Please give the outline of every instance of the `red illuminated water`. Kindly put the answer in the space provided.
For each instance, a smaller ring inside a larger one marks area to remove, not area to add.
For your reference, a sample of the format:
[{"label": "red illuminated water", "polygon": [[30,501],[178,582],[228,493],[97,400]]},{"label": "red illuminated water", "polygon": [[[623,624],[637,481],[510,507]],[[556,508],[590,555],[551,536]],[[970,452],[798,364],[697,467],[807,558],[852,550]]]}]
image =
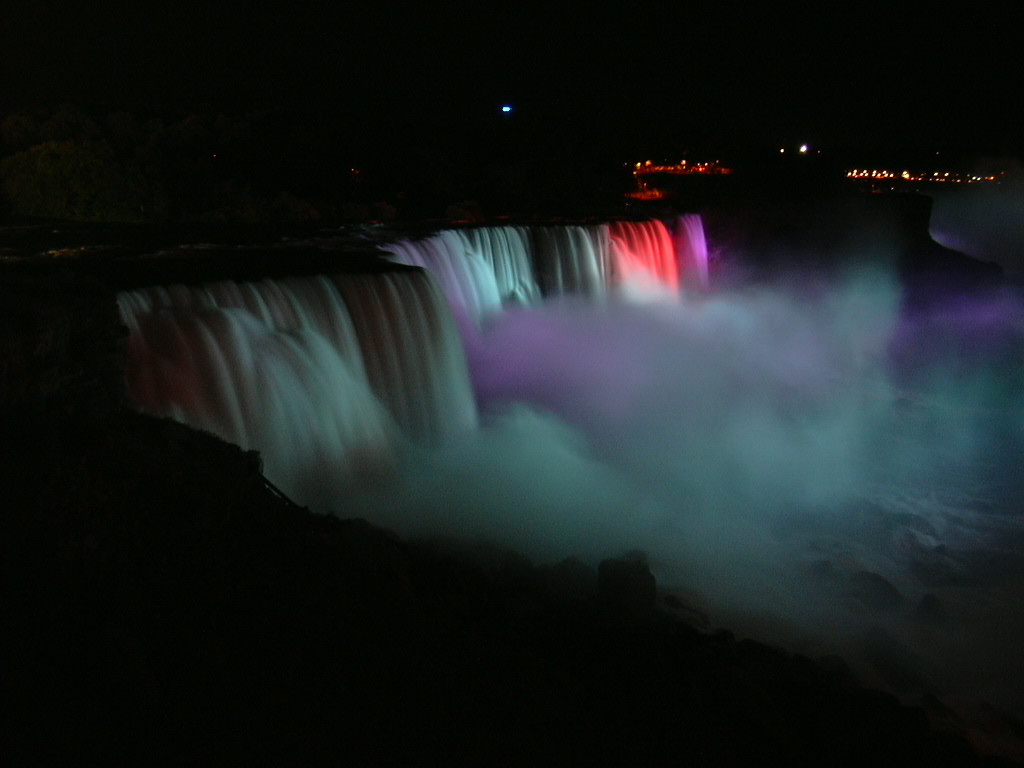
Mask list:
[{"label": "red illuminated water", "polygon": [[679,293],[679,268],[673,243],[665,225],[659,221],[641,222],[616,222],[610,226],[611,248],[615,281],[621,284],[638,285],[653,289],[662,289],[672,293]]}]

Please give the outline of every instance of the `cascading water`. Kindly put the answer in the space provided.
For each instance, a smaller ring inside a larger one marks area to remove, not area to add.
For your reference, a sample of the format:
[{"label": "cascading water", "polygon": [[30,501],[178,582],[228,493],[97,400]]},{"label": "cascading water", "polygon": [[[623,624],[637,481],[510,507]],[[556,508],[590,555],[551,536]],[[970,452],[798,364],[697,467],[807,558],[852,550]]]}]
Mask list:
[{"label": "cascading water", "polygon": [[[395,427],[414,439],[437,437],[476,424],[466,380],[456,372],[465,367],[462,349],[451,332],[447,309],[423,271],[406,271],[242,283],[226,281],[197,286],[153,287],[120,294],[121,312],[131,332],[128,377],[129,392],[139,407],[179,419],[264,453],[268,472],[288,488],[288,472],[301,474],[282,440],[318,440],[309,434],[322,431],[329,445],[311,448],[302,455],[317,456],[316,465],[350,466],[347,454],[381,453]],[[689,263],[707,257],[698,216],[676,234],[677,246],[661,221],[621,222],[611,225],[541,227],[533,230],[514,226],[445,231],[419,240],[404,240],[382,247],[394,261],[426,269],[441,287],[455,316],[473,322],[508,305],[536,305],[544,295],[604,296],[623,285],[639,281],[655,283],[664,291],[676,292],[680,282],[676,251],[686,252]],[[319,412],[331,414],[323,429],[315,429]],[[308,416],[300,417],[301,401],[310,403]],[[345,396],[330,395],[334,380]]]},{"label": "cascading water", "polygon": [[[130,396],[141,409],[180,420],[262,454],[267,476],[299,502],[326,509],[336,505],[337,479],[358,470],[386,464],[399,435],[415,440],[433,440],[475,427],[477,419],[463,353],[448,310],[461,322],[467,345],[481,319],[509,305],[536,306],[544,294],[601,297],[638,282],[656,284],[663,292],[676,293],[680,282],[676,251],[685,252],[689,263],[707,257],[699,217],[692,217],[677,231],[675,247],[666,226],[657,221],[528,229],[513,226],[444,231],[424,239],[400,241],[383,247],[393,261],[426,269],[241,283],[226,281],[197,286],[154,287],[123,293],[118,301],[130,334],[127,380]],[[434,281],[443,289],[447,302],[439,296]]]},{"label": "cascading water", "polygon": [[491,267],[503,305],[533,305],[541,299],[530,255],[530,243],[531,235],[529,229],[519,226],[485,227],[460,232],[466,238],[469,251],[480,254]]},{"label": "cascading water", "polygon": [[612,268],[607,226],[594,226],[544,227],[534,231],[535,257],[540,288],[544,294],[550,296],[573,295],[596,297],[605,297],[611,282]]},{"label": "cascading water", "polygon": [[192,287],[151,288],[119,294],[120,311],[130,331],[127,373],[128,393],[139,408],[205,429],[243,447],[261,451],[266,476],[298,502],[320,509],[333,508],[348,475],[387,466],[401,436],[429,440],[476,427],[476,416],[464,356],[446,304],[430,276],[418,269],[245,283],[223,282]]},{"label": "cascading water", "polygon": [[383,246],[382,250],[390,255],[395,262],[427,269],[438,280],[453,310],[459,315],[475,319],[502,308],[502,295],[498,286],[495,271],[477,250],[471,248],[468,239],[459,231],[444,231],[419,240],[405,240]]},{"label": "cascading water", "polygon": [[679,292],[679,267],[671,238],[665,226],[659,221],[643,222],[616,222],[610,226],[615,281],[633,291],[639,290],[645,292],[657,291],[668,292],[671,296]]},{"label": "cascading water", "polygon": [[709,289],[708,250],[702,218],[695,214],[688,214],[676,218],[673,236],[681,284],[685,287],[692,287],[702,290]]},{"label": "cascading water", "polygon": [[404,432],[413,439],[431,441],[476,427],[476,413],[463,350],[448,306],[428,273],[417,271],[377,275],[347,275],[337,278],[337,284],[354,323],[370,384]]},{"label": "cascading water", "polygon": [[522,227],[488,227],[458,231],[446,231],[418,240],[405,240],[381,247],[395,262],[422,267],[436,275],[456,314],[474,322],[509,305],[528,306],[537,304],[544,297],[565,296],[606,297],[612,295],[678,297],[681,286],[707,289],[707,248],[699,215],[680,216],[673,233],[660,221],[622,221],[611,224],[546,226],[528,230]]}]

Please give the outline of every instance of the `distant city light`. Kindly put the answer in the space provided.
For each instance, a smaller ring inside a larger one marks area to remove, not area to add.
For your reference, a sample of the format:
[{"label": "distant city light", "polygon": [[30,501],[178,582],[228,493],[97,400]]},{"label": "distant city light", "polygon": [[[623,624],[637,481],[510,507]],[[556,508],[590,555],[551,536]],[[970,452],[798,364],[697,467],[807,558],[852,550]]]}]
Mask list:
[{"label": "distant city light", "polygon": [[681,161],[678,165],[656,164],[649,160],[644,163],[639,162],[635,164],[634,176],[643,176],[660,174],[677,175],[727,175],[732,173],[732,169],[720,165],[718,161],[700,162],[692,164],[685,160]]},{"label": "distant city light", "polygon": [[511,113],[513,109],[511,105],[503,105],[501,108],[502,113]]},{"label": "distant city light", "polygon": [[925,172],[906,170],[898,172],[890,170],[874,169],[854,169],[846,173],[847,178],[855,180],[863,180],[875,182],[894,181],[958,184],[992,183],[1001,181],[1008,176],[1007,172],[985,175],[943,171]]},{"label": "distant city light", "polygon": [[802,144],[799,148],[799,152],[802,154],[806,154],[809,150],[809,149],[808,145],[804,144]]},{"label": "distant city light", "polygon": [[667,191],[650,186],[647,180],[649,176],[664,175],[686,175],[709,176],[727,175],[732,173],[732,169],[722,166],[717,160],[705,162],[691,163],[685,159],[674,165],[660,163],[656,164],[651,160],[635,163],[633,174],[636,180],[637,187],[635,191],[626,192],[625,197],[630,199],[647,201],[664,199],[669,195]]}]

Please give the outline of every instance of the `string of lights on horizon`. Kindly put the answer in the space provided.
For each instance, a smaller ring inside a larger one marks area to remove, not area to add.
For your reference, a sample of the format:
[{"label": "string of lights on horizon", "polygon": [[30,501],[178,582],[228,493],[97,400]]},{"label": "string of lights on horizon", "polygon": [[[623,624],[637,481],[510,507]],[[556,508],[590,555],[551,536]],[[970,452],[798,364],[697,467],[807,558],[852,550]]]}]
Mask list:
[{"label": "string of lights on horizon", "polygon": [[700,175],[727,175],[733,173],[732,169],[720,165],[718,161],[690,163],[685,159],[674,165],[655,164],[649,160],[644,163],[637,162],[633,172],[634,176],[654,174],[689,175],[693,174]]},{"label": "string of lights on horizon", "polygon": [[867,169],[854,169],[846,172],[846,178],[855,180],[898,181],[963,184],[998,182],[1006,178],[1008,174],[1004,172],[997,174],[982,175],[961,173],[949,171],[922,172],[906,170],[898,172],[889,170]]},{"label": "string of lights on horizon", "polygon": [[[874,192],[903,190],[902,184],[916,183],[937,184],[962,184],[999,183],[1008,177],[1008,172],[985,175],[952,171],[938,171],[926,172],[906,170],[898,171],[882,169],[853,169],[844,173],[847,179],[858,182],[870,182]],[[660,200],[668,197],[668,192],[650,185],[645,177],[657,175],[719,176],[733,174],[733,169],[722,166],[716,161],[691,163],[684,159],[677,164],[658,163],[649,160],[633,164],[632,176],[636,179],[636,189],[625,193],[626,198],[645,201]],[[878,183],[889,183],[893,185],[884,190],[877,187]],[[807,154],[809,147],[802,145],[798,154]]]},{"label": "string of lights on horizon", "polygon": [[[915,182],[967,184],[974,183],[990,183],[1002,181],[1009,176],[1007,172],[985,175],[952,171],[937,171],[927,172],[907,170],[897,171],[882,169],[853,169],[846,172],[846,178],[854,180],[904,181]],[[728,175],[733,173],[733,169],[723,166],[717,161],[690,163],[685,159],[676,164],[657,164],[650,160],[635,163],[633,175],[638,176],[662,174],[673,175]]]}]

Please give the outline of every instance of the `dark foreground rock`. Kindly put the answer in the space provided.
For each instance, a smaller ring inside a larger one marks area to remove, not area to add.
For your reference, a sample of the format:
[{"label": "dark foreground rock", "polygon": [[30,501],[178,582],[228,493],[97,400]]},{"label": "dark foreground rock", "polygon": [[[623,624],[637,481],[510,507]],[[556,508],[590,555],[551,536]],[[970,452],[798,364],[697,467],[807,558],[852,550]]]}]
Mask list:
[{"label": "dark foreground rock", "polygon": [[515,555],[474,557],[451,547],[411,545],[362,521],[322,517],[297,508],[266,485],[255,456],[171,422],[122,413],[100,419],[5,425],[2,444],[4,760],[6,765],[216,765],[239,764],[527,765],[996,765],[979,757],[959,735],[931,730],[925,709],[906,707],[890,696],[858,687],[840,661],[821,664],[725,633],[707,634],[658,610],[653,579],[638,554],[592,567],[575,560],[541,570]]}]

